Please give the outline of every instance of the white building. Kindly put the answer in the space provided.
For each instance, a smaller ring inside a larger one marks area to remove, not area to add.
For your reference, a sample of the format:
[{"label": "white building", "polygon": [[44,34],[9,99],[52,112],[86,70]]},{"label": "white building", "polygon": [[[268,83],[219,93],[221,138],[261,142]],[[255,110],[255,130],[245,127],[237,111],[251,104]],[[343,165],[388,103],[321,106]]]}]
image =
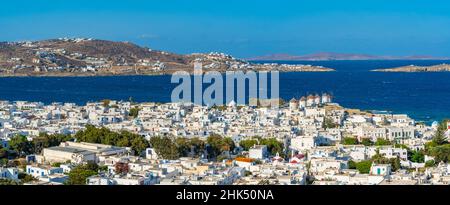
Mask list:
[{"label": "white building", "polygon": [[331,95],[325,93],[325,94],[322,95],[321,102],[322,104],[331,103]]},{"label": "white building", "polygon": [[44,178],[50,176],[48,175],[58,174],[56,173],[63,174],[63,169],[59,167],[55,167],[40,165],[27,165],[26,168],[26,173],[34,177],[39,178]]},{"label": "white building", "polygon": [[404,141],[402,140],[410,139],[415,137],[415,131],[414,127],[388,127],[387,130],[387,136],[390,141],[395,141],[401,143]]},{"label": "white building", "polygon": [[147,148],[145,152],[146,159],[158,159],[158,155],[154,149],[152,148]]},{"label": "white building", "polygon": [[47,162],[65,162],[69,161],[75,163],[79,163],[91,161],[93,162],[97,162],[99,157],[103,156],[107,156],[125,154],[129,151],[125,148],[108,145],[90,143],[80,142],[82,143],[72,142],[63,142],[57,147],[44,148],[43,153],[43,160]]},{"label": "white building", "polygon": [[4,168],[0,167],[0,178],[14,180],[18,180],[18,169],[16,168]]},{"label": "white building", "polygon": [[249,149],[249,158],[256,159],[263,159],[267,158],[269,153],[268,154],[267,146],[265,145],[254,145],[253,147]]},{"label": "white building", "polygon": [[289,106],[290,110],[297,110],[299,108],[299,104],[298,101],[294,98],[292,98],[289,102]]},{"label": "white building", "polygon": [[301,97],[299,101],[299,108],[302,109],[306,107],[307,103],[307,101],[305,97]]},{"label": "white building", "polygon": [[370,171],[370,174],[374,175],[387,176],[391,174],[391,165],[389,164],[378,164],[372,163]]},{"label": "white building", "polygon": [[306,136],[301,136],[295,137],[291,139],[291,143],[290,148],[297,151],[302,151],[310,149],[316,146],[315,139],[316,141],[316,136],[313,136],[310,135]]}]

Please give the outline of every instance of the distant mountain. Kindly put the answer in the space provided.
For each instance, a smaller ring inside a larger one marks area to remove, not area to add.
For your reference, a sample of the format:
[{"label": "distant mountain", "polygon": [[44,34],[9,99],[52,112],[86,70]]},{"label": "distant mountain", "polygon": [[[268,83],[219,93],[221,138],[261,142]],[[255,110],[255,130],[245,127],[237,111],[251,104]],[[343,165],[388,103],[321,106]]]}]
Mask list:
[{"label": "distant mountain", "polygon": [[250,58],[246,59],[254,61],[275,60],[294,61],[305,60],[317,61],[338,60],[449,60],[450,58],[437,57],[429,56],[380,56],[373,55],[359,54],[348,54],[340,53],[324,52],[312,54],[304,55],[299,55],[279,54],[275,54],[269,55]]}]

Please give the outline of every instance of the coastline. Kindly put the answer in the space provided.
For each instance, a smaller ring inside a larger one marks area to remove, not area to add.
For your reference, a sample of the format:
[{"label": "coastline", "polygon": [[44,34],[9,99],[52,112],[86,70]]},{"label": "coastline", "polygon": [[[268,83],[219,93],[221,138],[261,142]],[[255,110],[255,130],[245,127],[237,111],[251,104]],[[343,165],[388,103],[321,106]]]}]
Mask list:
[{"label": "coastline", "polygon": [[[332,68],[336,68],[336,72],[323,73],[308,71],[280,71],[282,93],[282,97],[289,99],[298,95],[317,92],[332,92],[346,106],[360,108],[366,110],[389,110],[398,113],[406,113],[416,119],[429,123],[433,121],[443,119],[448,110],[447,103],[441,103],[433,105],[425,100],[433,90],[433,84],[437,83],[444,84],[445,91],[449,86],[442,83],[448,82],[449,74],[411,74],[399,75],[370,72],[370,70],[379,67],[392,67],[411,64],[427,66],[442,63],[450,64],[449,62],[409,62],[391,63],[391,61],[382,64],[374,63],[369,61],[353,66],[352,62],[333,61],[337,63],[312,63],[312,65],[321,65]],[[170,91],[160,87],[176,87],[167,84],[170,80],[170,74],[166,73],[137,74],[132,71],[126,74],[78,75],[15,75],[1,76],[3,89],[0,93],[4,99],[15,100],[42,101],[46,103],[53,102],[74,102],[81,104],[90,101],[110,98],[116,100],[127,100],[131,95],[136,102],[153,101],[167,102]],[[423,86],[424,90],[412,96],[408,94],[407,88],[412,86]],[[444,100],[448,102],[449,97],[442,91],[437,95],[444,95]],[[388,105],[382,102],[382,98],[392,99]],[[372,99],[370,103],[365,101],[362,96]],[[351,84],[356,82],[360,83],[357,89]],[[381,83],[378,88],[369,86]],[[368,85],[371,93],[364,91]],[[396,91],[385,92],[387,89],[396,89]],[[423,108],[417,107],[420,102]],[[309,64],[304,61],[300,64]],[[353,80],[353,78],[362,80]],[[306,83],[309,85],[301,85]]]},{"label": "coastline", "polygon": [[440,65],[424,66],[419,66],[413,65],[398,67],[394,68],[378,69],[374,69],[370,71],[374,72],[395,72],[410,73],[414,73],[433,72],[450,72],[450,65],[446,64],[438,64]]},{"label": "coastline", "polygon": [[[138,74],[124,73],[119,74],[109,73],[94,74],[88,73],[89,74],[81,73],[62,73],[42,74],[0,74],[0,78],[17,77],[21,77],[25,78],[30,77],[102,77],[125,76],[157,76],[170,75],[178,71],[170,71],[172,72],[142,73]],[[294,72],[292,73],[301,72],[336,72],[336,69],[327,68],[326,69],[320,70],[321,69],[313,70],[275,70],[277,71],[285,73]],[[263,72],[268,72],[271,70],[250,70],[248,71]],[[212,71],[216,71],[222,73],[220,74],[225,74],[226,71],[216,70],[210,70]],[[239,71],[247,71],[245,70],[236,70]],[[208,72],[209,70],[208,71],[204,71],[204,72]],[[192,72],[189,73],[192,74]]]},{"label": "coastline", "polygon": [[[419,120],[414,117],[412,117],[411,113],[383,109],[365,108],[347,107],[342,105],[338,103],[331,103],[336,105],[331,106],[336,106],[354,114],[357,113],[361,115],[406,115],[414,120],[419,123],[423,123],[427,125],[431,125],[431,121]],[[0,98],[0,102],[4,101],[13,102],[21,101],[31,103],[41,103],[44,105],[50,105],[55,103],[70,104],[74,104],[78,106],[84,106],[90,103],[100,103],[102,100],[95,100],[87,101],[83,103],[79,103],[67,101],[61,101],[63,102],[55,101],[50,103],[46,103],[38,101],[18,100],[9,100]],[[131,102],[127,100],[123,99],[111,99],[105,98],[104,100],[130,103],[135,106],[140,106],[148,104],[167,104],[172,102],[158,101],[141,101]],[[289,103],[284,104],[286,105],[281,105],[280,108],[287,107]],[[444,118],[442,119],[437,119],[431,120],[434,121],[438,121],[446,119]],[[227,106],[227,104],[219,105],[220,106]],[[249,106],[247,103],[242,106]],[[194,104],[196,103],[188,102]],[[284,101],[287,102],[289,101]]]}]

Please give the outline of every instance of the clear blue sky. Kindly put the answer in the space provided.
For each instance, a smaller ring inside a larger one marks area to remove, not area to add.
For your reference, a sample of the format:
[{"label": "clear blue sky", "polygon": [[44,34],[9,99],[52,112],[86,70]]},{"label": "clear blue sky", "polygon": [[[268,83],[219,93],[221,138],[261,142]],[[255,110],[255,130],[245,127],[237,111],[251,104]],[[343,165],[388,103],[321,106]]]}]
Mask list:
[{"label": "clear blue sky", "polygon": [[109,40],[130,41],[153,48],[180,53],[219,51],[241,57],[247,57],[278,53],[287,53],[295,55],[320,52],[362,53],[380,55],[421,55],[450,56],[450,2],[443,0],[324,0],[270,1],[260,0],[256,1],[229,0],[225,1],[215,0],[153,0],[147,1],[141,0],[111,1],[79,0],[75,1],[24,0],[3,2],[0,8],[0,41],[36,40],[63,37],[90,37]]}]

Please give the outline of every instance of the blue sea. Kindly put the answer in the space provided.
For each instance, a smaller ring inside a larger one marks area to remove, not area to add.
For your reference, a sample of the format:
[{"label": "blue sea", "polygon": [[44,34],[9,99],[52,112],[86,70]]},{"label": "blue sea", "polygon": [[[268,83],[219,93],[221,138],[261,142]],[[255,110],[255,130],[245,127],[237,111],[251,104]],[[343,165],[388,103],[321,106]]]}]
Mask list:
[{"label": "blue sea", "polygon": [[[417,120],[429,123],[433,121],[450,117],[450,72],[434,73],[392,73],[370,72],[371,69],[388,68],[409,65],[433,65],[443,63],[450,63],[450,61],[407,61],[395,60],[392,61],[274,61],[278,63],[319,65],[336,69],[336,72],[304,72],[280,73],[280,97],[288,100],[293,97],[298,97],[308,94],[328,92],[334,96],[334,101],[346,107],[368,110],[388,111],[394,113],[405,113]],[[0,78],[0,100],[7,100],[14,101],[18,100],[37,101],[46,103],[57,102],[72,102],[82,105],[89,101],[98,101],[103,99],[126,100],[132,99],[137,102],[169,102],[172,89],[177,85],[170,83],[171,76],[115,76],[113,77],[10,77]]]}]

